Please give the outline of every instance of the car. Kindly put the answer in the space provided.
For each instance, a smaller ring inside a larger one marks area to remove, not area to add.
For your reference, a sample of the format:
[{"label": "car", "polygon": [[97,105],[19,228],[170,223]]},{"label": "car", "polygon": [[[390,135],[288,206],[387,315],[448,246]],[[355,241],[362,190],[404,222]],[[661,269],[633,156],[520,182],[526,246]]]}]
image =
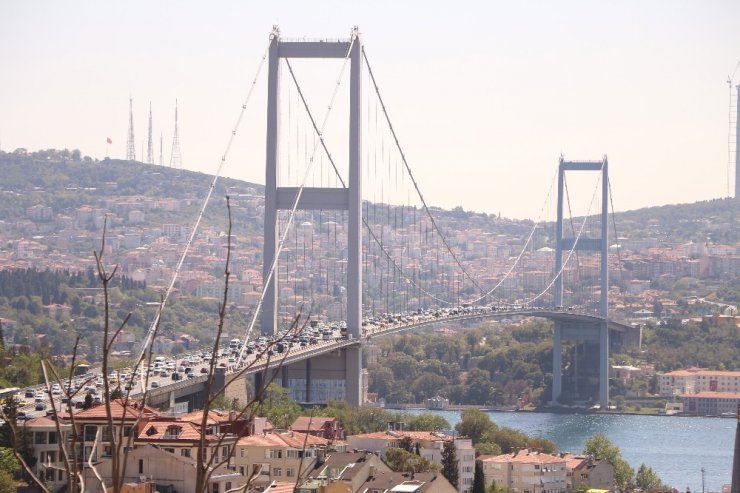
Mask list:
[{"label": "car", "polygon": [[204,367],[202,369],[201,367],[200,373],[205,374],[209,373],[208,372],[208,368]]},{"label": "car", "polygon": [[42,411],[46,409],[46,406],[44,402],[37,402],[35,405],[35,410],[38,411]]},{"label": "car", "polygon": [[186,374],[188,379],[192,379],[196,377],[195,373],[191,372]]},{"label": "car", "polygon": [[159,386],[160,386],[158,381],[152,381],[151,384],[151,388],[159,388]]},{"label": "car", "polygon": [[33,389],[26,389],[25,392],[24,397],[27,398],[33,398],[35,397],[35,393]]},{"label": "car", "polygon": [[16,419],[19,420],[24,420],[22,421],[28,420],[32,418],[31,414],[30,416],[26,411],[18,411],[16,415]]}]

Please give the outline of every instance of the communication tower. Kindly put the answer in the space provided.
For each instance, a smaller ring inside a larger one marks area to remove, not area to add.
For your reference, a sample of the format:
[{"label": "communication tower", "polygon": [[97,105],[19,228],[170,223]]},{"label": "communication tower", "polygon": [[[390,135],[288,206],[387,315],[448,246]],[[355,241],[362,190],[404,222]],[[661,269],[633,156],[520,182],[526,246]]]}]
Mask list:
[{"label": "communication tower", "polygon": [[134,128],[133,119],[132,98],[129,99],[130,107],[130,113],[128,134],[127,143],[127,150],[126,159],[133,162],[136,158],[135,153]]},{"label": "communication tower", "polygon": [[154,160],[153,153],[152,128],[152,118],[151,101],[149,107],[148,133],[147,156],[147,163],[153,164]]},{"label": "communication tower", "polygon": [[181,152],[179,140],[178,127],[178,109],[177,100],[176,98],[175,117],[175,122],[170,161],[170,167],[178,169],[182,168]]}]

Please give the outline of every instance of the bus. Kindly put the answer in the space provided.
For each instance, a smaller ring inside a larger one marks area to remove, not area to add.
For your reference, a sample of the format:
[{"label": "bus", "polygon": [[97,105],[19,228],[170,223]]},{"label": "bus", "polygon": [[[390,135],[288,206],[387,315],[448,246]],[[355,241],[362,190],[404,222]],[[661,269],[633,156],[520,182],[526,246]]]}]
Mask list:
[{"label": "bus", "polygon": [[81,376],[87,374],[90,369],[90,365],[86,364],[76,364],[74,368],[74,376]]}]

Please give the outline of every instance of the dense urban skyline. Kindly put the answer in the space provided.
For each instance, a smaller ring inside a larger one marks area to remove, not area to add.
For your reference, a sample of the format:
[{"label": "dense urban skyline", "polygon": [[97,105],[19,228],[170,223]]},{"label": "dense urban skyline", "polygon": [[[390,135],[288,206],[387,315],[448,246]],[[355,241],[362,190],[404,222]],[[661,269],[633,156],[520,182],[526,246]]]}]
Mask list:
[{"label": "dense urban skyline", "polygon": [[[511,217],[536,217],[561,153],[571,160],[608,157],[617,210],[727,196],[728,76],[740,58],[739,5],[726,1],[707,5],[688,2],[668,2],[612,4],[588,2],[492,4],[482,2],[381,4],[284,2],[279,5],[227,3],[206,6],[191,2],[100,4],[89,2],[4,3],[0,8],[0,57],[7,66],[0,84],[0,146],[2,150],[76,147],[97,159],[106,156],[106,138],[111,137],[110,157],[125,158],[129,96],[134,99],[137,153],[144,149],[149,100],[153,104],[155,141],[163,133],[166,163],[171,143],[175,97],[180,101],[180,136],[184,168],[213,173],[274,24],[288,37],[348,37],[352,25],[358,25],[395,125],[420,183],[435,205],[504,214]],[[224,174],[259,183],[264,183],[264,72]],[[336,64],[314,67],[300,66],[299,77],[317,92],[327,94],[337,73]],[[324,107],[322,96],[314,96],[315,108]],[[340,108],[332,119],[346,122]]]}]

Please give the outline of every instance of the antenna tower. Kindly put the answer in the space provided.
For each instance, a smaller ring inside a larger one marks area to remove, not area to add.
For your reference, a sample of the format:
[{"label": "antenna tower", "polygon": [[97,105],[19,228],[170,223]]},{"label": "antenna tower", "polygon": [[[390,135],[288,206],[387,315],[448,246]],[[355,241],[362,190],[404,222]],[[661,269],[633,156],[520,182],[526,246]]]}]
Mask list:
[{"label": "antenna tower", "polygon": [[181,152],[180,147],[178,129],[178,111],[177,100],[176,98],[175,117],[175,124],[172,145],[170,164],[170,167],[178,169],[182,168]]},{"label": "antenna tower", "polygon": [[147,163],[153,164],[154,160],[153,152],[152,129],[152,118],[151,101],[149,107],[148,135],[147,154]]},{"label": "antenna tower", "polygon": [[136,158],[135,153],[134,130],[133,118],[132,101],[131,96],[129,100],[130,106],[130,117],[128,133],[127,144],[127,150],[126,159],[130,161],[135,161]]}]

